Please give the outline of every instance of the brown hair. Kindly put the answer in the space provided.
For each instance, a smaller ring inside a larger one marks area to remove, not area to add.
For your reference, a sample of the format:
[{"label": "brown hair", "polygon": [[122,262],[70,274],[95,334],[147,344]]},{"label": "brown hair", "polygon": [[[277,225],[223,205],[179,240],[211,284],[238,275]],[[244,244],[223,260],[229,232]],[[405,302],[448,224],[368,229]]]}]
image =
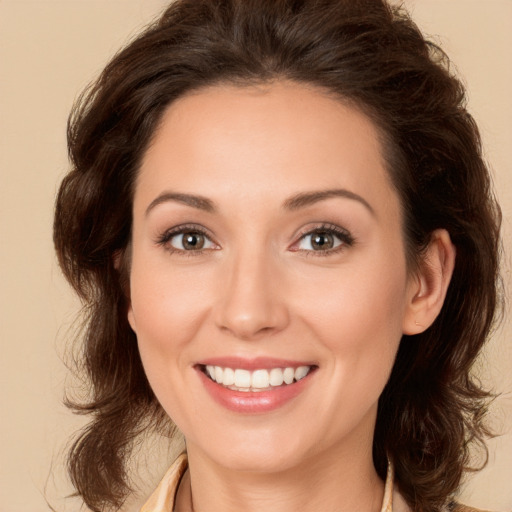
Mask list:
[{"label": "brown hair", "polygon": [[490,178],[482,157],[479,134],[473,119],[466,110],[463,85],[450,73],[446,55],[422,35],[403,9],[391,7],[382,0],[176,0],[159,19],[112,59],[96,82],[82,95],[71,114],[68,129],[69,152],[72,168],[61,185],[56,204],[54,241],[64,274],[85,303],[87,316],[82,346],[82,364],[90,384],[89,400],[69,404],[78,412],[91,414],[92,420],[73,445],[69,455],[69,470],[77,492],[93,511],[119,507],[129,491],[125,462],[139,433],[162,422],[164,415],[150,388],[142,367],[135,337],[127,322],[127,261],[119,272],[114,263],[130,244],[133,188],[138,166],[166,106],[188,91],[223,82],[245,85],[284,79],[318,86],[361,108],[375,122],[383,135],[387,168],[403,204],[405,238],[410,266],[418,262],[434,229],[447,228],[457,251],[456,266],[443,309],[434,324],[422,334],[403,337],[390,379],[380,399],[373,451],[376,470],[384,479],[387,456],[394,462],[399,489],[414,511],[436,511],[450,501],[469,462],[468,446],[472,440],[481,444],[488,433],[483,422],[488,395],[470,375],[470,369],[490,330],[498,300],[499,211],[490,189]]}]

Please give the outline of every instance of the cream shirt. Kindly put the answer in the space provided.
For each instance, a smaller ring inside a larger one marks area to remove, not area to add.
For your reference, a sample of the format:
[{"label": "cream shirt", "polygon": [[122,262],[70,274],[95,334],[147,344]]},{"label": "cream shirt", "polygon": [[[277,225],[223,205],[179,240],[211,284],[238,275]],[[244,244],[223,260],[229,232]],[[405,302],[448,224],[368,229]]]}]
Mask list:
[{"label": "cream shirt", "polygon": [[[179,483],[188,466],[186,454],[181,454],[172,465],[167,472],[156,489],[139,512],[172,512],[174,509],[174,504]],[[409,509],[402,497],[393,489],[394,474],[391,463],[388,468],[383,501],[381,508],[381,512],[409,512]]]}]

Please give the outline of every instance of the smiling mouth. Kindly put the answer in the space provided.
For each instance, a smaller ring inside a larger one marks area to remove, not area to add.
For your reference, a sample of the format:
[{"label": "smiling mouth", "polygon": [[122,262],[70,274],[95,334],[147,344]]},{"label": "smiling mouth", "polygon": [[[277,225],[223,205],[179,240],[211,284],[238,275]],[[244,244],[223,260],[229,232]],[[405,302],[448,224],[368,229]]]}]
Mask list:
[{"label": "smiling mouth", "polygon": [[306,366],[265,369],[257,369],[253,371],[245,369],[233,368],[210,365],[201,365],[200,369],[209,379],[224,387],[234,391],[251,392],[260,392],[291,385],[303,379],[314,370],[317,366]]}]

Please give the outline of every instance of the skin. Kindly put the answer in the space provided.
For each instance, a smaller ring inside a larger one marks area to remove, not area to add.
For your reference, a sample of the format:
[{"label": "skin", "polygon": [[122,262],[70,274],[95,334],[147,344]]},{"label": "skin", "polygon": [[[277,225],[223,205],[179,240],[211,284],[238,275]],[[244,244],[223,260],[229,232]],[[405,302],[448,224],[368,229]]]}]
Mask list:
[{"label": "skin", "polygon": [[[371,451],[378,399],[390,374],[402,334],[414,334],[430,326],[441,308],[456,254],[445,231],[436,231],[420,271],[410,274],[405,261],[400,202],[385,169],[377,129],[364,114],[315,88],[286,82],[257,87],[216,86],[182,97],[169,107],[142,162],[134,196],[129,321],[137,336],[145,370],[159,402],[185,435],[190,467],[177,499],[178,511],[191,491],[195,511],[335,511],[380,510],[384,487],[373,466]],[[207,358],[231,356],[246,358],[269,357],[303,361],[317,365],[300,394],[275,410],[259,414],[241,414],[222,407],[206,392],[195,364]],[[163,233],[186,223],[188,233],[197,227],[208,233],[203,251],[185,250],[178,234],[162,243]],[[325,224],[338,227],[351,236],[335,238],[337,248],[313,250],[309,233]],[[300,194],[334,189],[348,191],[346,195],[325,197],[290,209],[290,199]],[[187,194],[207,198],[215,208],[208,211],[164,194]]]}]

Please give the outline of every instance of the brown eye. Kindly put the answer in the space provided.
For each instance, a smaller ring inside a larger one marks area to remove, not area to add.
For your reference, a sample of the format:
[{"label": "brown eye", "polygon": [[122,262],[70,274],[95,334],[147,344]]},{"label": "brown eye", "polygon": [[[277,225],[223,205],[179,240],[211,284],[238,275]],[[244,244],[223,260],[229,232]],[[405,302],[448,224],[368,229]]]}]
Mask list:
[{"label": "brown eye", "polygon": [[313,250],[326,250],[330,249],[334,247],[335,240],[332,234],[325,232],[318,232],[311,235],[311,239],[310,243]]},{"label": "brown eye", "polygon": [[299,249],[309,251],[327,251],[337,247],[344,243],[340,240],[340,236],[328,231],[314,231],[305,235],[304,235],[299,246]]},{"label": "brown eye", "polygon": [[292,247],[297,250],[326,256],[335,253],[337,249],[342,249],[352,246],[354,240],[348,231],[333,225],[321,226],[306,233],[301,236],[299,241]]},{"label": "brown eye", "polygon": [[203,234],[197,233],[184,233],[182,236],[182,245],[185,250],[199,250],[203,248],[205,244],[205,238]]},{"label": "brown eye", "polygon": [[172,254],[178,255],[188,253],[188,255],[196,254],[199,255],[206,251],[221,249],[211,238],[207,230],[200,226],[190,225],[179,225],[170,229],[163,233],[156,239],[156,243]]},{"label": "brown eye", "polygon": [[211,240],[203,233],[195,231],[184,231],[186,232],[176,233],[168,237],[166,241],[173,249],[180,251],[199,251],[203,249],[213,249],[215,246]]}]

